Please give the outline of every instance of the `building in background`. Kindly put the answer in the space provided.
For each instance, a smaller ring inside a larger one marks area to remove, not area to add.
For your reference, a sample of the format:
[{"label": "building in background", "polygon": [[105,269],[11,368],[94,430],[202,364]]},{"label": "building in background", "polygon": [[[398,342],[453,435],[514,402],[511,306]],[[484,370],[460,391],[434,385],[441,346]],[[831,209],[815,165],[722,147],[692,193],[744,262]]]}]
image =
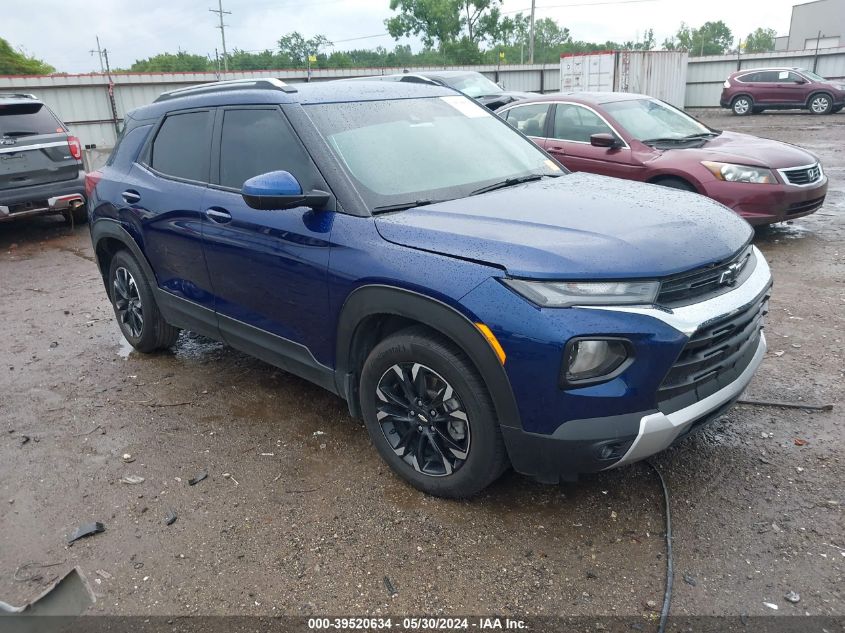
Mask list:
[{"label": "building in background", "polygon": [[817,48],[833,48],[845,45],[845,0],[817,0],[793,6],[789,35],[776,38],[775,45],[775,50],[779,51],[790,50],[811,50]]}]

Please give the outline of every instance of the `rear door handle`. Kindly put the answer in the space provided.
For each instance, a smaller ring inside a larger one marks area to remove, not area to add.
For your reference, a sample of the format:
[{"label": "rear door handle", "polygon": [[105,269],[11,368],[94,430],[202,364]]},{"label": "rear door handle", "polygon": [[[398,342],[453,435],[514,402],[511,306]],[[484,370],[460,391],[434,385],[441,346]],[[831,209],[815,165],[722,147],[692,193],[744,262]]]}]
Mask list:
[{"label": "rear door handle", "polygon": [[217,208],[210,208],[205,211],[207,217],[211,220],[217,223],[225,223],[230,222],[232,218],[231,214],[227,211],[223,209]]},{"label": "rear door handle", "polygon": [[129,189],[130,190],[123,191],[121,195],[125,202],[132,204],[139,202],[141,200],[141,196],[137,191]]}]

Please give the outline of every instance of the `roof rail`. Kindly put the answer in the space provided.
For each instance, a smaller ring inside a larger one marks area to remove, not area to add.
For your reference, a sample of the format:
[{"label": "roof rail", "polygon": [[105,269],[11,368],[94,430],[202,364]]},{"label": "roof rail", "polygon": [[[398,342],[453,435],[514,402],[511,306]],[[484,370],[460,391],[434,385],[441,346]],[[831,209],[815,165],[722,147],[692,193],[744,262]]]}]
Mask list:
[{"label": "roof rail", "polygon": [[0,93],[0,98],[21,98],[37,100],[37,98],[35,95],[27,93]]},{"label": "roof rail", "polygon": [[248,89],[280,90],[287,93],[297,93],[296,89],[276,78],[258,78],[256,79],[238,79],[213,82],[195,85],[162,93],[154,102],[159,102],[180,97],[228,91]]}]

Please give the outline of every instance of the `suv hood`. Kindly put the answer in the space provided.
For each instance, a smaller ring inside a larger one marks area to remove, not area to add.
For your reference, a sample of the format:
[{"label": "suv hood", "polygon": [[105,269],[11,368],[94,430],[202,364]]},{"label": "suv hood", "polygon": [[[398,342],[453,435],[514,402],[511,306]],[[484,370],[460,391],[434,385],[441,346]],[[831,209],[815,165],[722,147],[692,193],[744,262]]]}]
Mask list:
[{"label": "suv hood", "polygon": [[677,156],[677,152],[683,152],[684,158],[695,157],[702,160],[725,162],[778,169],[810,165],[818,162],[818,158],[806,150],[790,144],[740,133],[725,131],[700,147],[669,149],[664,149],[662,156],[669,160],[674,160]]},{"label": "suv hood", "polygon": [[731,210],[703,196],[678,190],[584,173],[576,173],[377,217],[374,222],[383,239],[400,245],[503,268],[510,276],[537,279],[649,278],[666,276],[725,260],[739,251],[752,238],[752,228]]}]

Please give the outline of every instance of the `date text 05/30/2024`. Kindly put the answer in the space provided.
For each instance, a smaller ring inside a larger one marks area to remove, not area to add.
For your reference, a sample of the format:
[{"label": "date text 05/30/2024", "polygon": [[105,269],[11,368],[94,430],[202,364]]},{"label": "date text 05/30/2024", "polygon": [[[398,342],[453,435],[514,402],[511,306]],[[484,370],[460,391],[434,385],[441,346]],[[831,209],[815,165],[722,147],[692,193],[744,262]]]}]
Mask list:
[{"label": "date text 05/30/2024", "polygon": [[493,617],[479,617],[475,618],[459,617],[454,618],[430,617],[379,618],[375,617],[348,617],[320,618],[308,618],[307,625],[309,630],[386,630],[393,629],[409,631],[424,630],[438,630],[442,631],[457,630],[527,630],[527,625],[523,620]]}]

